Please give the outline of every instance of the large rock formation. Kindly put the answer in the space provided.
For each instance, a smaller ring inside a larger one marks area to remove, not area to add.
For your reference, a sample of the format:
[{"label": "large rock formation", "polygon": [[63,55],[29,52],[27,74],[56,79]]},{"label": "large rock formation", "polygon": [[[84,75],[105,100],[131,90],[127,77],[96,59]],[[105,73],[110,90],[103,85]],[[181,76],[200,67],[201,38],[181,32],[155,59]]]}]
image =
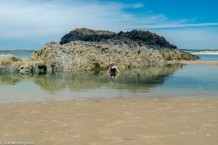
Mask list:
[{"label": "large rock formation", "polygon": [[148,31],[143,31],[135,30],[128,32],[123,32],[117,33],[106,31],[96,31],[88,29],[77,29],[65,35],[61,40],[60,44],[52,42],[47,44],[42,48],[34,52],[32,59],[37,60],[44,60],[47,67],[51,67],[50,69],[54,71],[60,70],[61,71],[75,71],[86,70],[105,69],[108,67],[109,61],[113,60],[116,62],[120,69],[126,69],[143,67],[149,65],[164,64],[169,61],[178,60],[194,60],[198,57],[182,51],[178,49],[173,45],[166,41],[164,37],[155,34]]},{"label": "large rock formation", "polygon": [[118,33],[106,31],[98,31],[82,28],[84,29],[76,29],[65,35],[61,40],[60,44],[53,42],[48,43],[40,49],[34,52],[31,58],[30,58],[19,66],[17,71],[32,72],[37,71],[41,68],[44,71],[81,71],[91,70],[104,69],[108,68],[108,65],[111,60],[115,61],[119,68],[123,69],[142,68],[149,65],[156,65],[165,64],[173,61],[184,60],[193,60],[197,59],[197,56],[191,54],[180,50],[173,45],[166,41],[164,37],[159,36],[154,33],[147,31],[134,30],[129,32],[120,32]]}]

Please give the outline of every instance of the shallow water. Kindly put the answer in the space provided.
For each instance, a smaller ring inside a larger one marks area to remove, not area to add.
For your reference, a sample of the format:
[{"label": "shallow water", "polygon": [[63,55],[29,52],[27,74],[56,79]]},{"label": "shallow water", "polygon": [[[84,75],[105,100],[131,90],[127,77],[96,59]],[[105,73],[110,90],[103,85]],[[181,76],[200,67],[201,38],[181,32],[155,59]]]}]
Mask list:
[{"label": "shallow water", "polygon": [[181,65],[177,65],[157,66],[149,67],[139,70],[124,71],[114,80],[109,77],[106,72],[100,72],[96,73],[92,72],[76,73],[60,73],[41,75],[29,75],[7,74],[0,75],[0,102],[20,102],[31,101],[64,100],[87,99],[119,98],[140,97],[167,97],[171,96],[176,97],[197,97],[201,96],[210,97],[216,97],[218,93],[218,67],[213,66],[191,65]]},{"label": "shallow water", "polygon": [[197,55],[201,58],[198,60],[211,61],[218,61],[218,54],[211,55],[209,54],[199,54]]}]

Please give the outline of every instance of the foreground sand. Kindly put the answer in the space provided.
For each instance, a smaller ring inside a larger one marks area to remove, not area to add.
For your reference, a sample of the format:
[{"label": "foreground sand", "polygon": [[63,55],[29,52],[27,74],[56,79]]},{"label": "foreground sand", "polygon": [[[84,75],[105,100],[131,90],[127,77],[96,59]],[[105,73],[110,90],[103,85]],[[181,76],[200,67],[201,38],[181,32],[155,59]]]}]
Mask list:
[{"label": "foreground sand", "polygon": [[145,99],[125,99],[103,100],[87,100],[35,103],[3,104],[0,105],[0,143],[5,142],[17,141],[40,145],[218,145],[218,98],[188,98],[147,98]]}]

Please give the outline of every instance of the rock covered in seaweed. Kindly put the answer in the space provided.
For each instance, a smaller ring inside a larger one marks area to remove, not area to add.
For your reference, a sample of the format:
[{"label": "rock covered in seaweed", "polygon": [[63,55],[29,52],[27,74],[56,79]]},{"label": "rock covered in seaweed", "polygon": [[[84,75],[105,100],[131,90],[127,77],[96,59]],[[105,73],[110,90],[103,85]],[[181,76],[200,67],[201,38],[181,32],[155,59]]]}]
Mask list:
[{"label": "rock covered in seaweed", "polygon": [[14,72],[17,71],[17,70],[21,64],[21,62],[22,60],[18,58],[14,57],[16,56],[10,55],[0,55],[0,73],[10,72]]},{"label": "rock covered in seaweed", "polygon": [[175,46],[171,44],[163,37],[149,31],[133,30],[129,32],[121,32],[117,33],[108,31],[87,29],[83,28],[84,29],[75,29],[61,38],[60,44],[55,42],[51,42],[46,44],[40,49],[35,51],[30,58],[20,59],[12,56],[8,58],[4,57],[0,58],[0,72],[8,72],[31,73],[40,73],[56,71],[77,71],[96,70],[107,69],[110,61],[112,60],[116,62],[120,69],[142,68],[149,65],[158,65],[165,64],[169,62],[181,60],[196,60],[198,57],[189,53],[181,51]]},{"label": "rock covered in seaweed", "polygon": [[60,44],[54,42],[48,43],[42,48],[34,52],[31,59],[37,60],[41,60],[45,61],[47,66],[54,71],[72,71],[106,69],[108,66],[109,61],[113,60],[116,62],[120,69],[140,68],[150,65],[158,65],[167,63],[168,61],[181,60],[193,60],[197,59],[197,56],[182,51],[178,49],[173,45],[166,41],[164,37],[159,36],[154,33],[147,31],[134,30],[129,32],[122,32],[118,33],[106,31],[98,31],[87,29],[77,29],[62,37]]},{"label": "rock covered in seaweed", "polygon": [[22,74],[37,73],[42,73],[47,71],[47,67],[45,66],[43,61],[35,61],[29,58],[18,58],[12,55],[0,55],[0,73],[17,72]]}]

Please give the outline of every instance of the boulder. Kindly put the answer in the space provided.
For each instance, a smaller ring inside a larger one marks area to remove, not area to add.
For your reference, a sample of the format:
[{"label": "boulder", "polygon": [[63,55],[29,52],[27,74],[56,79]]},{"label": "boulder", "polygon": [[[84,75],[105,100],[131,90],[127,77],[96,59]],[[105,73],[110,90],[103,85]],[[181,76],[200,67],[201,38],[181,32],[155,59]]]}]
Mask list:
[{"label": "boulder", "polygon": [[0,73],[11,72],[13,72],[17,71],[18,67],[22,64],[21,63],[22,60],[12,55],[0,55]]},{"label": "boulder", "polygon": [[25,74],[40,73],[46,73],[47,71],[47,67],[44,62],[45,61],[35,61],[29,58],[18,58],[12,55],[0,55],[0,73],[12,73],[17,72],[21,74]]},{"label": "boulder", "polygon": [[26,59],[22,59],[22,63],[21,64],[18,68],[18,70],[17,68],[18,73],[23,74],[34,74],[32,73],[39,74],[43,74],[47,73],[47,67],[44,62],[45,61],[34,61],[28,58]]}]

